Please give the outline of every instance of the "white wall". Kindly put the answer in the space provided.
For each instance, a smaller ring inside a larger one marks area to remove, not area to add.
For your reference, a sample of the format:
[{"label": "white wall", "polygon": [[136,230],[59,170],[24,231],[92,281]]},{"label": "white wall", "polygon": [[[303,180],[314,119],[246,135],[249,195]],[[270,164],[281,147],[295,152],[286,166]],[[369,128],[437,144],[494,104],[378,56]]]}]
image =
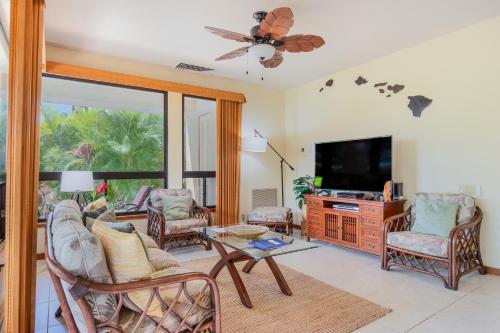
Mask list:
[{"label": "white wall", "polygon": [[[416,192],[458,192],[460,184],[479,185],[478,202],[483,209],[482,242],[483,257],[487,266],[500,267],[500,177],[498,173],[500,162],[500,17],[442,37],[322,78],[286,92],[285,101],[285,112],[287,155],[297,167],[297,171],[289,175],[287,184],[291,184],[292,178],[306,174],[314,174],[314,154],[301,152],[300,148],[317,142],[387,135],[393,135],[395,151],[394,155],[394,179],[403,182],[405,194],[410,197]],[[420,95],[433,99],[432,104],[425,110],[420,118],[413,117],[409,109],[407,96]],[[379,94],[373,83],[386,82],[405,84],[405,89],[389,98]],[[330,77],[335,80],[333,87],[325,89],[322,93],[317,92]],[[360,75],[369,80],[367,84],[358,87],[353,81]],[[287,190],[287,205],[295,206],[290,185]]]}]

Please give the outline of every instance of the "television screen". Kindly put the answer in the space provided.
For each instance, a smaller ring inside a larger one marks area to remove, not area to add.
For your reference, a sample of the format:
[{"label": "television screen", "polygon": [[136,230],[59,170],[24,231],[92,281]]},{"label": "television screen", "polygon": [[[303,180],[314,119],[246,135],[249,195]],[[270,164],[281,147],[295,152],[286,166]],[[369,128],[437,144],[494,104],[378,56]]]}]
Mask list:
[{"label": "television screen", "polygon": [[382,192],[384,187],[385,182],[392,179],[392,137],[383,137],[337,142],[320,143],[316,144],[315,159],[315,175],[323,177],[322,188],[326,189]]}]

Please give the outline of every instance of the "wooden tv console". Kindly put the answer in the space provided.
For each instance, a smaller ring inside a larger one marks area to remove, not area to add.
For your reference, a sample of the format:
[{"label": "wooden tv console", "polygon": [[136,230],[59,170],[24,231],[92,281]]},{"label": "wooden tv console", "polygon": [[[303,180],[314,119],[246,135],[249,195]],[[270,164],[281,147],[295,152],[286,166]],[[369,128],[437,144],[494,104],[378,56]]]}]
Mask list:
[{"label": "wooden tv console", "polygon": [[[370,253],[380,255],[382,247],[382,233],[383,221],[389,217],[404,212],[404,200],[387,202],[363,200],[347,198],[327,197],[308,195],[306,198],[307,207],[306,228],[306,234],[308,239],[313,238]],[[332,206],[339,204],[347,204],[356,209],[354,210],[337,209]]]}]

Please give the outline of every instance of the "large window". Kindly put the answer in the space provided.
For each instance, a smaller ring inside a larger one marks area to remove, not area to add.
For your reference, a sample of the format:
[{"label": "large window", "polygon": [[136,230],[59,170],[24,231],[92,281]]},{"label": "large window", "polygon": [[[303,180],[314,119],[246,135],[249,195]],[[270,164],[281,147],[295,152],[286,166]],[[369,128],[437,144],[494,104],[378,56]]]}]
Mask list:
[{"label": "large window", "polygon": [[165,139],[166,135],[166,92],[133,89],[129,87],[114,86],[48,76],[44,76],[42,82],[42,96],[40,138],[40,172],[39,215],[42,219],[60,199],[69,197],[69,193],[59,193],[59,181],[62,170],[93,170],[96,188],[102,181],[108,184],[107,199],[118,206],[133,201],[141,186],[162,187],[167,186],[167,171]]},{"label": "large window", "polygon": [[197,202],[202,205],[208,207],[215,207],[215,201],[216,139],[216,104],[215,100],[188,96],[183,96],[183,181],[185,187],[191,189]]}]

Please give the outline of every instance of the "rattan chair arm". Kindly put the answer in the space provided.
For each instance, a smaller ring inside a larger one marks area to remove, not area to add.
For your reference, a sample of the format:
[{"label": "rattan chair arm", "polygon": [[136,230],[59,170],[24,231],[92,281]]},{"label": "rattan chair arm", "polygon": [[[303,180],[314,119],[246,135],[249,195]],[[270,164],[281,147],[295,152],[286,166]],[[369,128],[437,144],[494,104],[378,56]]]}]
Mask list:
[{"label": "rattan chair arm", "polygon": [[194,202],[191,213],[192,217],[199,218],[207,220],[208,227],[212,225],[211,212],[208,208],[200,206],[195,202]]},{"label": "rattan chair arm", "polygon": [[479,236],[480,238],[479,229],[476,233],[476,226],[481,224],[483,215],[481,209],[477,206],[474,216],[470,222],[463,223],[455,227],[450,231],[449,236],[449,250],[456,251],[457,243],[460,237],[473,236],[479,244]]},{"label": "rattan chair arm", "polygon": [[410,231],[411,223],[410,219],[411,215],[411,210],[408,210],[403,213],[389,217],[384,221],[383,226],[383,235],[384,240],[389,232]]}]

